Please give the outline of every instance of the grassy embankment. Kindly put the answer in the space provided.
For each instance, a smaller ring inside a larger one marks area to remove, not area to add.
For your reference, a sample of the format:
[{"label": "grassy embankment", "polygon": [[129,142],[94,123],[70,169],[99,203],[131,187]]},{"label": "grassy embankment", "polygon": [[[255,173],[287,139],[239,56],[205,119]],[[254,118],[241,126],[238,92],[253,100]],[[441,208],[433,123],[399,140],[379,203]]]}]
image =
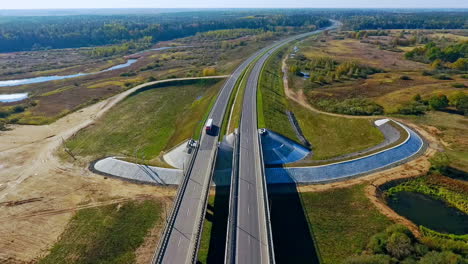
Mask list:
[{"label": "grassy embankment", "polygon": [[117,155],[140,159],[151,162],[158,162],[158,156],[163,151],[171,148],[191,137],[196,136],[203,119],[207,114],[223,82],[219,80],[197,80],[163,84],[136,92],[114,107],[93,125],[81,131],[75,136],[66,142],[65,146],[76,156],[92,158],[97,158],[108,155]]},{"label": "grassy embankment", "polygon": [[69,223],[61,237],[52,248],[49,254],[38,262],[39,264],[66,263],[135,263],[136,257],[136,251],[143,243],[150,230],[156,226],[162,224],[162,203],[154,200],[147,200],[139,202],[129,202],[79,210]]},{"label": "grassy embankment", "polygon": [[407,119],[426,129],[430,133],[442,140],[444,146],[445,152],[450,158],[450,166],[456,169],[464,172],[468,171],[468,119],[461,115],[438,111],[432,111],[420,116],[399,116],[402,118]]},{"label": "grassy embankment", "polygon": [[393,223],[388,218],[378,212],[364,194],[364,185],[357,185],[352,187],[343,189],[338,189],[322,192],[308,192],[300,193],[305,211],[317,246],[319,250],[321,258],[323,264],[335,264],[342,263],[348,256],[359,254],[365,247],[370,236],[385,229]]},{"label": "grassy embankment", "polygon": [[229,212],[229,187],[217,187],[215,195],[211,195],[209,198],[207,209],[200,242],[200,246],[198,254],[198,263],[222,263],[224,260],[225,245],[227,228],[227,220]]},{"label": "grassy embankment", "polygon": [[382,133],[373,125],[371,120],[361,119],[351,119],[339,117],[333,117],[326,115],[313,112],[286,98],[282,81],[281,62],[285,49],[283,49],[273,55],[266,63],[262,71],[257,95],[258,105],[258,123],[259,127],[266,127],[292,139],[297,141],[297,138],[285,112],[292,111],[295,115],[307,140],[311,143],[314,153],[312,159],[317,160],[326,159],[361,150],[368,148],[382,142],[384,138]]}]

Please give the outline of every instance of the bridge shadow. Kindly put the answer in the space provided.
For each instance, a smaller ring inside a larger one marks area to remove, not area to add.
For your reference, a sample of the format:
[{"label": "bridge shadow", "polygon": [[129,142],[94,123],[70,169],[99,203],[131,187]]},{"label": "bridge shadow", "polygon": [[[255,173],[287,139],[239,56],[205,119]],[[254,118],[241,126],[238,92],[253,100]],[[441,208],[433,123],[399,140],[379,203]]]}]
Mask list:
[{"label": "bridge shadow", "polygon": [[204,228],[205,233],[209,229],[210,237],[203,241],[203,236],[199,254],[199,259],[197,263],[224,263],[224,259],[226,243],[226,239],[229,211],[230,180],[232,164],[232,148],[224,144],[219,148],[213,177],[213,181],[216,185],[215,189],[215,195],[210,197],[205,218],[205,224],[209,228]]},{"label": "bridge shadow", "polygon": [[319,264],[319,258],[316,250],[315,243],[309,225],[307,216],[303,208],[300,195],[297,191],[295,184],[277,184],[268,186],[268,191],[270,206],[270,212],[276,263],[308,263]]},{"label": "bridge shadow", "polygon": [[206,263],[224,263],[224,257],[226,241],[227,224],[227,220],[229,212],[229,186],[223,186],[214,188],[216,193],[213,199],[214,199],[212,206],[208,207],[206,221],[211,221],[211,236],[210,238]]}]

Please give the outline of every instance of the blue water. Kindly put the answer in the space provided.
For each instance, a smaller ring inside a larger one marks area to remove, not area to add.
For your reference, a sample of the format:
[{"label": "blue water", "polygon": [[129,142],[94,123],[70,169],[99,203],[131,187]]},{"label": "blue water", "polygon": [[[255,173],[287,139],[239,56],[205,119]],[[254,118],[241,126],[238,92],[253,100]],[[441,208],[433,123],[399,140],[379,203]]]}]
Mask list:
[{"label": "blue water", "polygon": [[468,215],[457,209],[449,206],[444,202],[420,193],[401,191],[387,198],[388,205],[399,214],[404,216],[413,222],[417,225],[422,225],[439,232],[461,235],[468,234]]},{"label": "blue water", "polygon": [[377,170],[412,156],[418,152],[423,145],[423,141],[415,132],[408,128],[411,137],[403,144],[396,147],[370,156],[348,161],[328,165],[308,167],[288,168],[267,168],[266,171],[267,179],[268,183],[310,183],[332,181],[354,176],[359,174]]},{"label": "blue water", "polygon": [[28,93],[17,93],[13,94],[0,94],[0,102],[15,102],[23,100],[27,98],[28,98]]},{"label": "blue water", "polygon": [[124,68],[129,66],[136,62],[138,60],[134,59],[129,59],[126,63],[114,66],[104,70],[98,72],[90,73],[79,73],[70,75],[60,76],[44,76],[24,79],[10,80],[0,81],[0,87],[13,86],[39,83],[51,81],[58,80],[68,79],[77,77],[84,76],[101,73]]}]

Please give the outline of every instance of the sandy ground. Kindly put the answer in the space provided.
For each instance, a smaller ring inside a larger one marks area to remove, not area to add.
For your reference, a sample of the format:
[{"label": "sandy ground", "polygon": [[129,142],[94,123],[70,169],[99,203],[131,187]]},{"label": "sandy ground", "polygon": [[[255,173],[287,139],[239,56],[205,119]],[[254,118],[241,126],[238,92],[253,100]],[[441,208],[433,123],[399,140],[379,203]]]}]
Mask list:
[{"label": "sandy ground", "polygon": [[[91,124],[117,103],[136,90],[161,81],[157,81],[139,86],[68,115],[49,125],[41,126],[12,126],[10,131],[0,132],[0,263],[27,263],[44,254],[57,239],[75,211],[83,208],[121,202],[130,199],[146,199],[150,197],[155,197],[170,202],[175,194],[176,188],[140,185],[107,178],[92,173],[86,167],[60,161],[56,155],[57,150],[65,140],[81,129]],[[152,248],[157,239],[153,239],[152,243],[145,243]],[[153,237],[158,235],[158,231],[153,230]],[[227,76],[220,76],[214,78],[224,78]]]}]

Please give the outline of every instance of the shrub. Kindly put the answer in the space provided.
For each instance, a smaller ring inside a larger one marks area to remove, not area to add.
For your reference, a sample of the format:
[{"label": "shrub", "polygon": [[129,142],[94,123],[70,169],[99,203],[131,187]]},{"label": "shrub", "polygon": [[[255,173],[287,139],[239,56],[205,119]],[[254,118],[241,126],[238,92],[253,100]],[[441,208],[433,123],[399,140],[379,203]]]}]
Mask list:
[{"label": "shrub", "polygon": [[4,121],[0,121],[0,131],[4,131],[8,128],[6,128],[6,123]]},{"label": "shrub", "polygon": [[408,256],[412,253],[413,249],[411,238],[406,235],[406,234],[398,232],[394,232],[389,238],[386,247],[387,252],[392,256],[398,259],[402,259]]},{"label": "shrub", "polygon": [[209,68],[204,68],[202,72],[203,76],[212,76],[216,75],[216,69],[213,67],[207,67]]},{"label": "shrub", "polygon": [[398,107],[397,113],[407,115],[421,115],[425,113],[426,110],[427,112],[427,106],[421,101],[416,101],[417,100],[407,103],[399,108]]},{"label": "shrub", "polygon": [[465,88],[466,86],[462,83],[453,83],[451,86],[455,88]]},{"label": "shrub", "polygon": [[18,105],[14,107],[13,110],[14,113],[20,113],[25,111],[26,107],[19,105]]},{"label": "shrub", "polygon": [[340,101],[331,99],[329,100],[322,100],[317,103],[318,106],[324,110],[330,112],[352,115],[376,115],[383,114],[383,107],[372,101],[368,99],[364,98],[353,98],[351,99],[347,99]]},{"label": "shrub", "polygon": [[450,159],[448,155],[445,153],[441,152],[437,152],[434,156],[429,159],[429,160],[431,164],[431,169],[441,172],[445,171],[448,167],[450,163]]},{"label": "shrub", "polygon": [[401,78],[399,79],[404,80],[412,80],[409,76],[405,75],[399,77]]},{"label": "shrub", "polygon": [[433,78],[441,80],[452,80],[452,79],[449,75],[445,74],[435,74],[437,75],[433,75]]},{"label": "shrub", "polygon": [[374,254],[378,254],[385,253],[386,251],[386,246],[388,238],[388,235],[384,233],[379,233],[373,236],[372,236],[368,244],[367,245],[367,249],[373,253]]},{"label": "shrub", "polygon": [[389,264],[393,263],[393,262],[390,256],[384,255],[364,255],[360,256],[356,256],[348,258],[344,263],[347,264]]},{"label": "shrub", "polygon": [[464,263],[464,262],[461,256],[453,253],[453,252],[448,251],[440,252],[432,251],[430,252],[420,259],[419,264],[460,264]]},{"label": "shrub", "polygon": [[440,94],[441,95],[436,95],[430,98],[428,102],[429,102],[430,107],[435,110],[439,110],[447,107],[449,103],[449,101],[446,95]]},{"label": "shrub", "polygon": [[10,112],[9,111],[1,110],[0,111],[0,118],[5,118],[9,116],[10,114]]}]

